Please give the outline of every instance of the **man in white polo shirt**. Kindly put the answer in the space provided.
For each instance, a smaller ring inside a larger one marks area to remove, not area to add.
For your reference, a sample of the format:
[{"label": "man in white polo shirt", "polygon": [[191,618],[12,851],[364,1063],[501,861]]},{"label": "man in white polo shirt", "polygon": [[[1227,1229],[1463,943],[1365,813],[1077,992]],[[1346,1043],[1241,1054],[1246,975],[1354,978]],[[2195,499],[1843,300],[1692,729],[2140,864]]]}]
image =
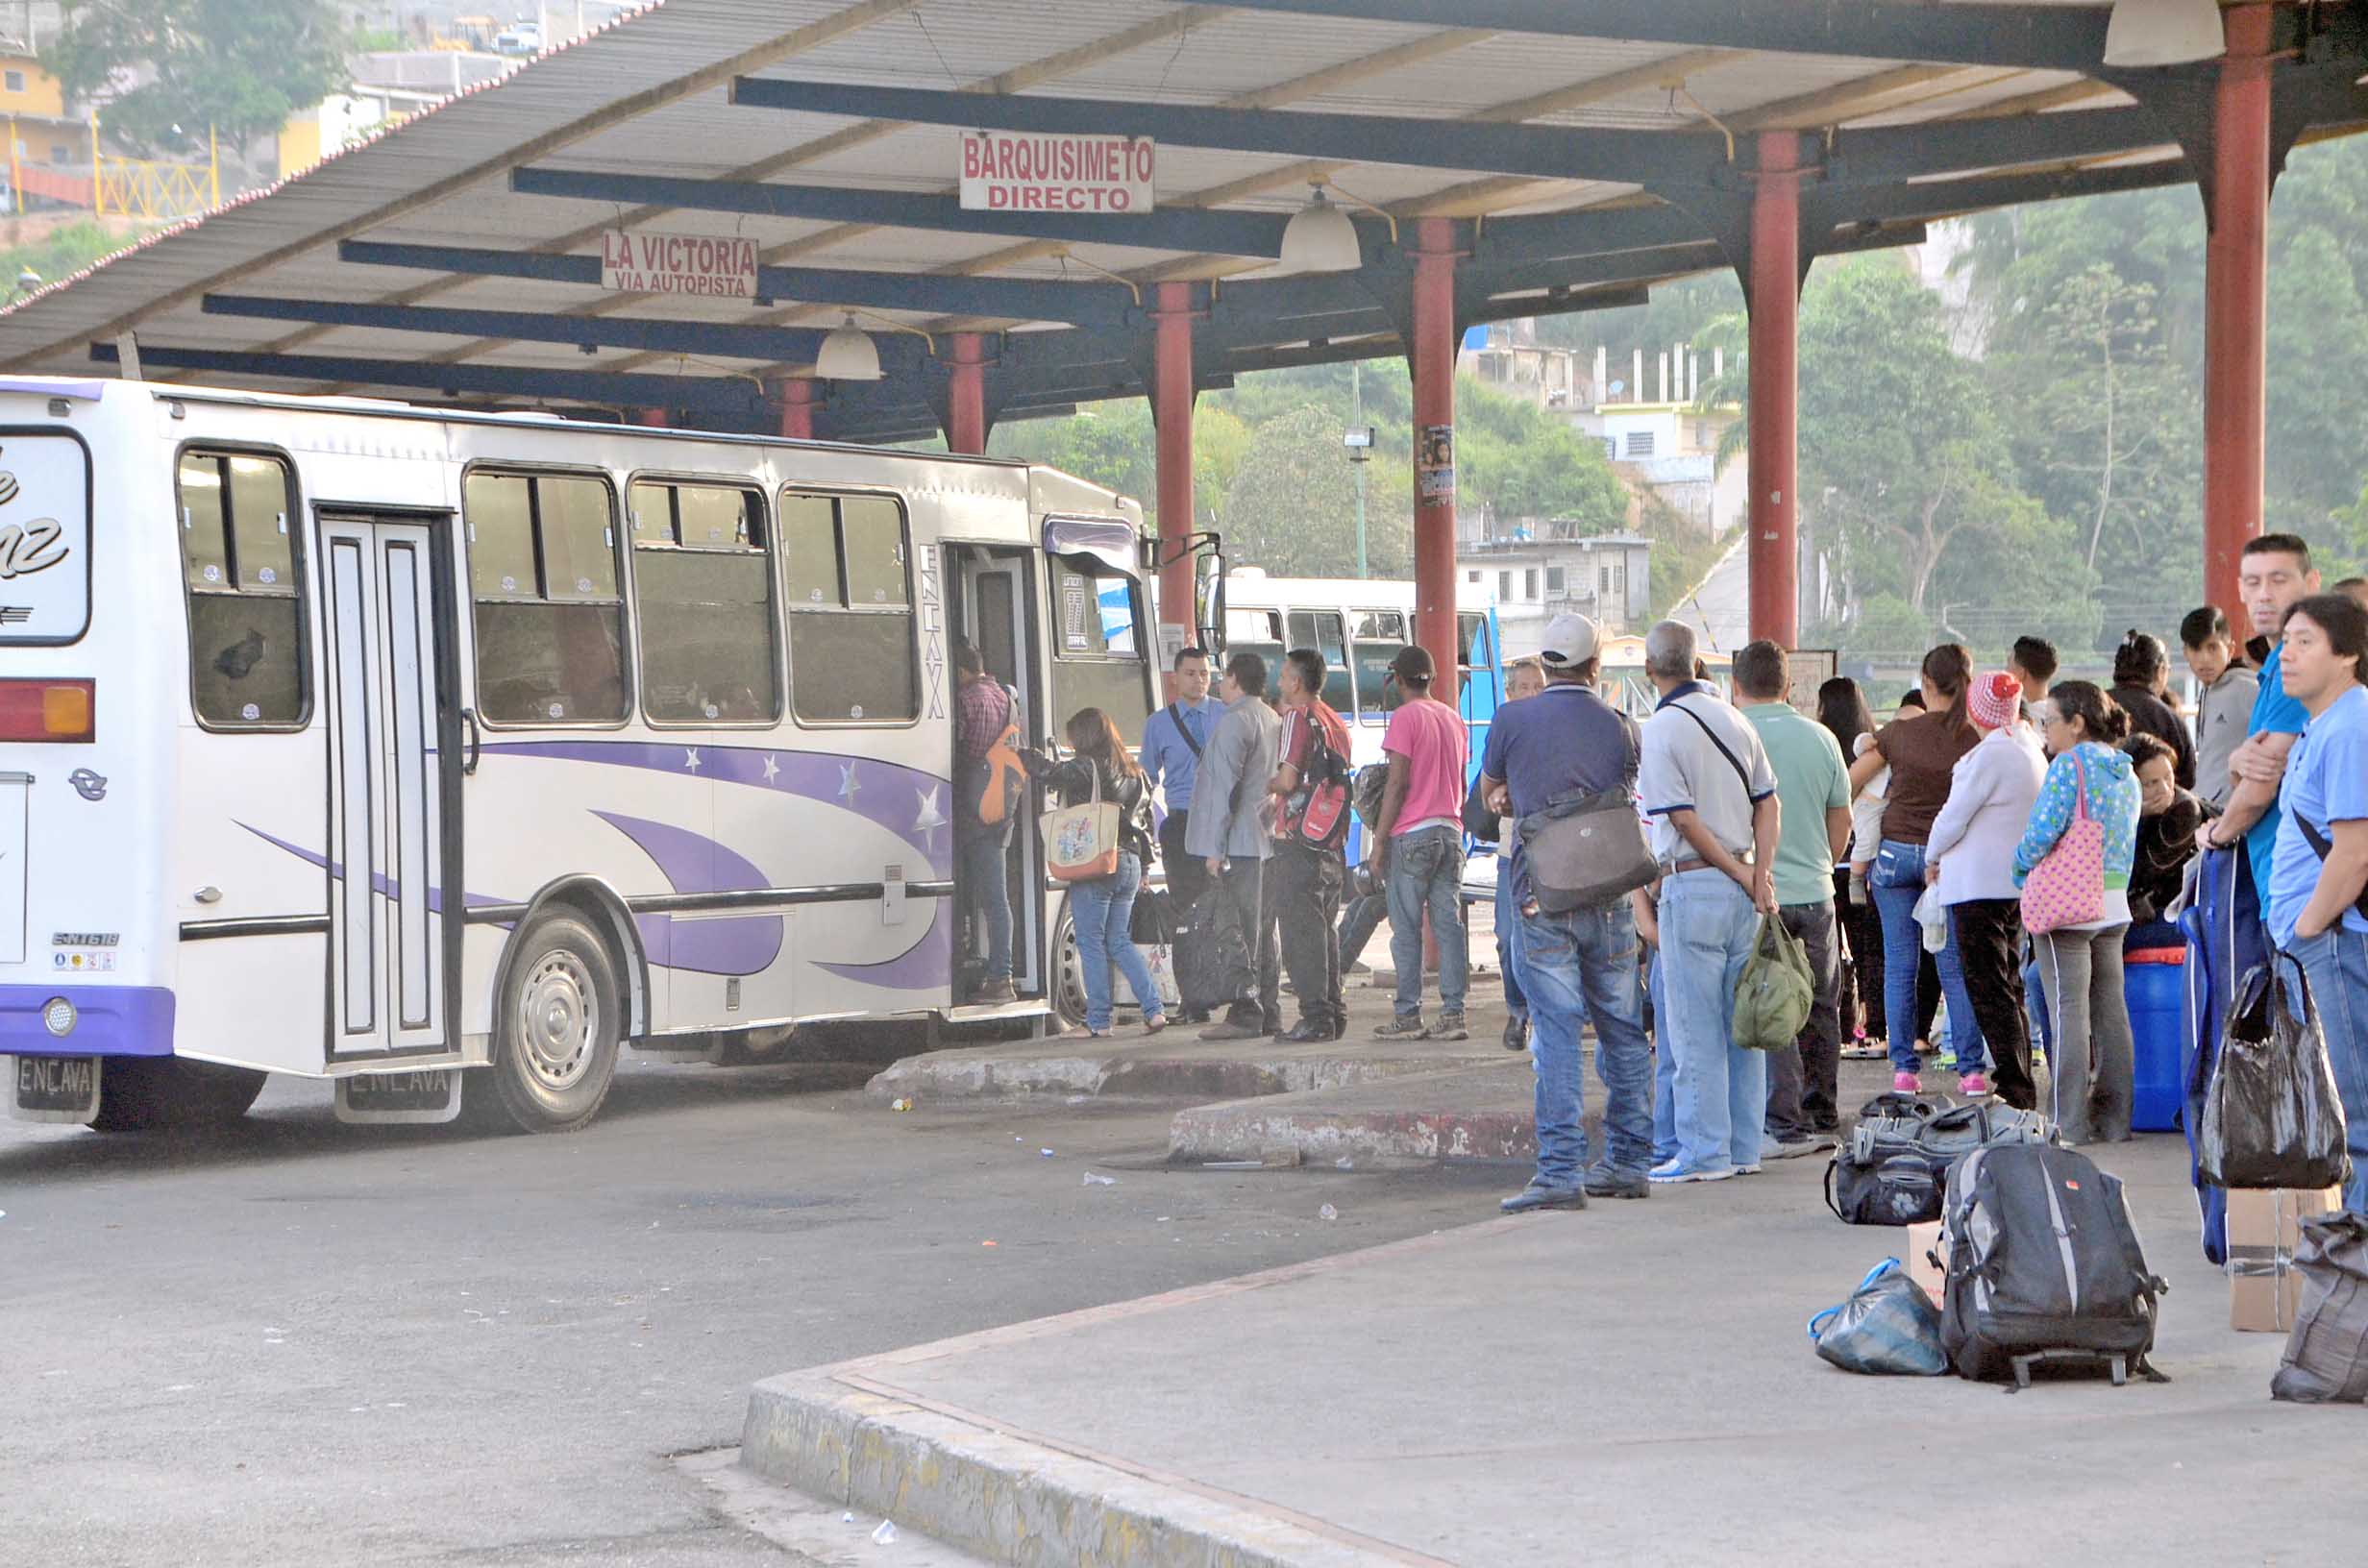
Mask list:
[{"label": "man in white polo shirt", "polygon": [[1666,1015],[1657,1020],[1660,1048],[1673,1052],[1676,1155],[1650,1171],[1653,1183],[1718,1181],[1760,1169],[1766,1106],[1766,1058],[1732,1043],[1734,995],[1762,914],[1777,911],[1773,873],[1781,821],[1775,774],[1755,728],[1708,683],[1694,678],[1696,645],[1691,627],[1663,621],[1646,635],[1646,671],[1662,698],[1643,729],[1638,793],[1653,822],[1652,846],[1664,869],[1659,913]]}]

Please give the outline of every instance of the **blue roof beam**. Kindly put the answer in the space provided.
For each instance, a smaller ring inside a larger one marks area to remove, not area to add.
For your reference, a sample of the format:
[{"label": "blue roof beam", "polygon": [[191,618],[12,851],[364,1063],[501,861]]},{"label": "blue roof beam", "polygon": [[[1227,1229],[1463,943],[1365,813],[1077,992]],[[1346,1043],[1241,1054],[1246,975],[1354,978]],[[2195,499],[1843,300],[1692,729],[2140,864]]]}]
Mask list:
[{"label": "blue roof beam", "polygon": [[809,361],[818,351],[825,330],[626,317],[208,294],[200,306],[205,313],[347,328],[569,344],[588,350],[604,348],[707,355],[776,361]]},{"label": "blue roof beam", "polygon": [[[760,298],[827,306],[847,306],[1095,326],[1118,326],[1142,317],[1128,290],[1103,281],[1076,283],[916,273],[887,273],[840,269],[761,266],[755,285]],[[599,288],[602,266],[598,257],[347,239],[339,242],[339,259],[350,263],[417,269],[460,275],[508,277]]]},{"label": "blue roof beam", "polygon": [[621,172],[525,167],[511,172],[511,189],[521,194],[839,223],[857,223],[925,231],[1073,243],[1116,244],[1270,258],[1278,257],[1287,217],[1261,213],[1168,208],[1114,219],[1111,215],[965,210],[957,198],[826,186],[644,175]]}]

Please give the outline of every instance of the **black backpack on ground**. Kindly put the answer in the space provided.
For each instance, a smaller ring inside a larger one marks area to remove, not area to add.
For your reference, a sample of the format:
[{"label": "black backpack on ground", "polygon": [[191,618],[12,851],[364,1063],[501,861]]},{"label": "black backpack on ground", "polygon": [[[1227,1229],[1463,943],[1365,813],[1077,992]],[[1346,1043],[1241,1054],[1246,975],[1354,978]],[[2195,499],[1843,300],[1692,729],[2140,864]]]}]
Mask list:
[{"label": "black backpack on ground", "polygon": [[1234,988],[1247,968],[1247,946],[1230,906],[1222,881],[1212,881],[1190,905],[1182,907],[1176,916],[1172,960],[1182,1006],[1191,1011],[1213,1011],[1228,1007],[1237,999]]},{"label": "black backpack on ground", "polygon": [[2052,1142],[2055,1127],[2039,1115],[1992,1104],[1954,1106],[1945,1101],[1899,1093],[1884,1093],[1867,1102],[1828,1167],[1825,1195],[1830,1209],[1847,1223],[1902,1226],[1939,1219],[1950,1165],[1980,1148]]},{"label": "black backpack on ground", "polygon": [[2076,1151],[2037,1143],[1979,1149],[1957,1164],[1948,1180],[1940,1247],[1945,1275],[1940,1339],[1959,1374],[1969,1379],[2012,1379],[2027,1387],[2035,1364],[2070,1359],[2105,1365],[2117,1385],[2134,1370],[2160,1381],[2144,1360],[2156,1337],[2157,1298],[2167,1286],[2149,1269],[2119,1182]]}]

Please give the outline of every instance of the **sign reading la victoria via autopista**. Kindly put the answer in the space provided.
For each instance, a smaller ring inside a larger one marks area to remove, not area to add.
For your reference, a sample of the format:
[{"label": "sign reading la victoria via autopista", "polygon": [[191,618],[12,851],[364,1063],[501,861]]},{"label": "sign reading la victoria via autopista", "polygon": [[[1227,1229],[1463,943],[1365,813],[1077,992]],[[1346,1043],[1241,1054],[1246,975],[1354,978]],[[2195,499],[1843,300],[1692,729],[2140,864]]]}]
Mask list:
[{"label": "sign reading la victoria via autopista", "polygon": [[759,264],[756,241],[748,237],[686,234],[614,229],[604,232],[601,250],[601,282],[603,288],[649,294],[755,298]]}]

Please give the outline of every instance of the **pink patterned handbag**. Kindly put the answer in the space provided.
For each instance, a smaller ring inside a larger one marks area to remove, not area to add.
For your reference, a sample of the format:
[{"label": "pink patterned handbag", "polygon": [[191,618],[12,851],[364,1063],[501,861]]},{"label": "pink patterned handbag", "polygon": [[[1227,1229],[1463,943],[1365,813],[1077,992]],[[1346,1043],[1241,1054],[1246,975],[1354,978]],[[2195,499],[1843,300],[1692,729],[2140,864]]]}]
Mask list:
[{"label": "pink patterned handbag", "polygon": [[2026,877],[2019,901],[2024,930],[2035,935],[2100,920],[2104,912],[2104,830],[2087,811],[2084,764],[2075,751],[2076,777],[2075,817],[2057,843]]}]

